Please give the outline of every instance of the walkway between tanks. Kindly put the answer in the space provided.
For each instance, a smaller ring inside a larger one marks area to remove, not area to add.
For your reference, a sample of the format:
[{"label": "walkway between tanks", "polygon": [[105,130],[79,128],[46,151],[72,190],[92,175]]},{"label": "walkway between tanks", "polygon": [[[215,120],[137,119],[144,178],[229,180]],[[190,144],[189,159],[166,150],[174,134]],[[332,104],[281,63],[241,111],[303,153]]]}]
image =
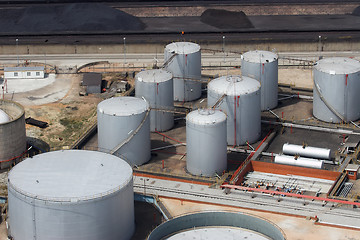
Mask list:
[{"label": "walkway between tanks", "polygon": [[233,190],[229,194],[225,194],[223,190],[211,188],[203,185],[188,183],[135,176],[134,179],[134,191],[137,193],[155,195],[161,197],[180,199],[217,205],[237,207],[265,212],[270,212],[289,215],[314,218],[316,215],[319,219],[319,223],[322,223],[340,227],[356,229],[360,230],[360,209],[356,208],[346,208],[342,206],[337,208],[330,203],[322,207],[322,202],[306,200],[296,198],[272,196],[272,195],[252,193],[248,192]]}]

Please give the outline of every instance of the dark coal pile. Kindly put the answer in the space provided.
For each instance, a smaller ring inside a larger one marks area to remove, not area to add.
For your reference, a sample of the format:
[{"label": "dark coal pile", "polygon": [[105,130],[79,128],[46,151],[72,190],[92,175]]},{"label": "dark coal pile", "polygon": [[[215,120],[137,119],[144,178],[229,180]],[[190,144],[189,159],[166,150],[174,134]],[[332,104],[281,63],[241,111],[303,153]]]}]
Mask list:
[{"label": "dark coal pile", "polygon": [[47,33],[51,34],[56,33],[89,33],[93,32],[100,33],[106,32],[133,31],[139,31],[145,29],[145,24],[139,19],[122,11],[114,9],[103,4],[97,3],[76,3],[72,4],[67,4],[51,6],[46,5],[38,6],[33,6],[23,9],[0,9],[0,33],[27,34],[36,34]]},{"label": "dark coal pile", "polygon": [[352,15],[356,16],[360,16],[360,6],[359,6],[357,7],[356,7],[352,13]]},{"label": "dark coal pile", "polygon": [[252,28],[254,27],[244,12],[240,11],[241,12],[235,12],[223,10],[211,9],[206,9],[202,14],[200,18],[201,22],[216,27],[220,29],[233,29]]}]

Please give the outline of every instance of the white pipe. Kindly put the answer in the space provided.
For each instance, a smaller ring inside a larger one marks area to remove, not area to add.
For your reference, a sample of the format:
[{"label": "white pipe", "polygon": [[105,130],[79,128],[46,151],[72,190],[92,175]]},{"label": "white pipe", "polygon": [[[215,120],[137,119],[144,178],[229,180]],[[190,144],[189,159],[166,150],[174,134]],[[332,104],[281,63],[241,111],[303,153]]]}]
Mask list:
[{"label": "white pipe", "polygon": [[312,147],[308,146],[304,146],[286,143],[283,146],[282,150],[283,154],[290,155],[295,156],[293,155],[298,155],[303,157],[307,157],[319,159],[331,159],[331,149]]},{"label": "white pipe", "polygon": [[186,146],[186,143],[180,143],[178,144],[169,145],[162,147],[160,147],[152,149],[150,150],[153,151],[160,150],[169,148],[173,147],[182,146]]}]

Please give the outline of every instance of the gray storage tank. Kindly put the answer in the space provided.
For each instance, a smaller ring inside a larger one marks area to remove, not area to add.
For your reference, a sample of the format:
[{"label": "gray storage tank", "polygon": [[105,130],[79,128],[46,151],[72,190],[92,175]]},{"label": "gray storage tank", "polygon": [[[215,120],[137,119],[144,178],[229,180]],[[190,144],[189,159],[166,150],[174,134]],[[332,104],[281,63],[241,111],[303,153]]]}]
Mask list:
[{"label": "gray storage tank", "polygon": [[[164,53],[164,65],[167,70],[173,73],[174,83],[174,101],[192,101],[200,98],[201,94],[201,82],[198,81],[201,80],[201,54],[200,47],[198,44],[190,42],[176,42],[168,44],[165,48]],[[190,81],[192,80],[199,80],[197,81]]]},{"label": "gray storage tank", "polygon": [[172,239],[170,240],[195,239],[205,239],[209,240],[228,239],[268,240],[285,240],[286,237],[283,231],[277,226],[268,220],[263,219],[253,216],[238,212],[218,212],[211,211],[192,214],[190,214],[177,217],[163,223],[154,229],[150,234],[146,240]]},{"label": "gray storage tank", "polygon": [[247,76],[255,79],[259,81],[261,85],[261,110],[265,110],[272,109],[276,107],[278,103],[278,57],[275,53],[267,51],[260,51],[256,50],[247,52],[242,55],[241,67],[241,71],[243,76]]},{"label": "gray storage tank", "polygon": [[168,71],[161,69],[150,70],[142,71],[137,74],[135,78],[135,97],[144,97],[149,103],[151,109],[150,114],[150,131],[164,131],[168,130],[172,128],[174,124],[174,119],[172,111],[174,107],[173,96],[173,84],[172,73]]},{"label": "gray storage tank", "polygon": [[122,156],[131,166],[144,164],[146,162],[151,159],[150,144],[150,131],[149,104],[145,99],[133,97],[114,97],[100,102],[97,107],[98,133],[98,146],[100,151],[109,152],[116,155]]},{"label": "gray storage tank", "polygon": [[208,107],[214,107],[214,105],[223,111],[227,114],[227,141],[228,145],[242,145],[247,142],[252,143],[258,140],[261,134],[261,120],[260,97],[260,84],[257,80],[244,76],[223,76],[211,81],[208,85]]},{"label": "gray storage tank", "polygon": [[126,162],[115,156],[101,152],[78,150],[66,150],[45,153],[26,159],[14,167],[10,172],[8,178],[8,215],[9,233],[15,240],[27,240],[31,239],[42,240],[56,239],[79,240],[96,240],[100,239],[115,240],[130,240],[135,228],[134,217],[134,203],[132,169]]},{"label": "gray storage tank", "polygon": [[6,100],[0,100],[0,169],[6,168],[10,166],[11,164],[16,163],[21,159],[26,150],[26,141],[25,118],[25,112],[23,107],[19,104],[15,102]]},{"label": "gray storage tank", "polygon": [[213,176],[215,173],[220,174],[227,168],[227,149],[226,126],[226,114],[225,114],[219,110],[209,109],[199,109],[189,113],[186,118],[186,139],[187,159],[186,166],[188,171],[194,175]]},{"label": "gray storage tank", "polygon": [[356,60],[348,58],[327,58],[318,61],[315,65],[313,71],[314,84],[313,95],[313,115],[320,120],[327,122],[338,123],[343,121],[347,122],[356,120],[360,118],[360,69],[360,62]]}]

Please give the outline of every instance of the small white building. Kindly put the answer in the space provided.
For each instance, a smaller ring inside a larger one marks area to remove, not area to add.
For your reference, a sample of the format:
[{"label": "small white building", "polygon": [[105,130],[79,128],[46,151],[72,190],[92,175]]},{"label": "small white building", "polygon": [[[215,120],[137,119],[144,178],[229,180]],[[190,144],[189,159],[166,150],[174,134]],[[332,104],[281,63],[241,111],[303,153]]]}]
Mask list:
[{"label": "small white building", "polygon": [[25,78],[31,79],[40,78],[44,78],[44,67],[5,67],[4,70],[4,79],[27,79]]}]

